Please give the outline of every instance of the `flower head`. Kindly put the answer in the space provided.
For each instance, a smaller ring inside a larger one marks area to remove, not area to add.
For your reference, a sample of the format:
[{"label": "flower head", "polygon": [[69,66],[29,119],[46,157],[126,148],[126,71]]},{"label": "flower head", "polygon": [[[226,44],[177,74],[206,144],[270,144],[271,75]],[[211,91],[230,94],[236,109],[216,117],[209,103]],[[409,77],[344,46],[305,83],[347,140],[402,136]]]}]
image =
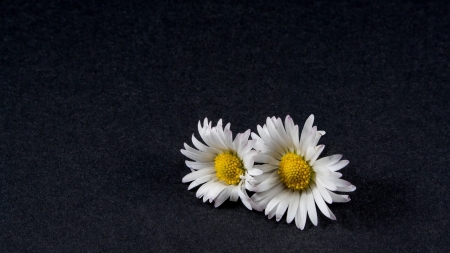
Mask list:
[{"label": "flower head", "polygon": [[206,117],[202,126],[199,120],[198,129],[200,136],[205,144],[196,139],[194,135],[192,137],[192,143],[197,149],[191,147],[185,143],[181,153],[195,161],[186,161],[186,165],[193,171],[182,179],[182,183],[191,182],[188,188],[189,190],[202,184],[195,195],[199,198],[203,198],[203,202],[215,202],[213,206],[218,207],[228,199],[232,201],[236,201],[240,198],[244,205],[251,210],[254,208],[261,210],[253,202],[248,195],[246,190],[253,190],[253,186],[254,176],[263,174],[261,170],[254,168],[254,161],[258,152],[252,149],[257,140],[249,140],[250,129],[243,133],[239,133],[233,141],[229,123],[223,128],[221,119],[216,126],[212,127],[212,123]]},{"label": "flower head", "polygon": [[286,117],[284,127],[281,118],[267,118],[265,126],[257,126],[258,134],[252,132],[252,139],[256,140],[255,149],[261,151],[254,162],[263,164],[254,166],[264,172],[255,178],[257,184],[254,188],[255,193],[251,198],[261,209],[265,209],[265,213],[269,219],[275,216],[278,222],[287,211],[287,224],[295,220],[296,226],[303,230],[308,216],[313,224],[317,225],[317,218],[316,205],[323,214],[329,218],[335,220],[335,216],[328,207],[326,203],[341,202],[347,202],[351,199],[346,195],[339,195],[332,191],[347,192],[355,191],[356,187],[341,178],[342,174],[337,172],[348,164],[349,160],[341,160],[342,155],[334,155],[318,159],[325,146],[317,144],[324,131],[318,131],[316,126],[313,127],[314,116],[312,115],[306,120],[299,139],[299,129],[290,116]]}]

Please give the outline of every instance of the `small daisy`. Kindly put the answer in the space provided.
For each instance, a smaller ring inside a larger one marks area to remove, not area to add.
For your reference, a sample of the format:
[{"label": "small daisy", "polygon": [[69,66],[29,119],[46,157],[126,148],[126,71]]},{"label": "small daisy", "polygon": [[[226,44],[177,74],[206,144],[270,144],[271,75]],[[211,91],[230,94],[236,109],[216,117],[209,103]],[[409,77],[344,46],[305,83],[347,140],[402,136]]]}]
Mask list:
[{"label": "small daisy", "polygon": [[252,149],[257,140],[249,140],[250,130],[248,130],[244,133],[239,133],[233,141],[229,122],[223,129],[222,124],[222,120],[219,120],[216,127],[212,127],[210,123],[206,117],[202,126],[199,120],[198,127],[199,133],[205,144],[197,140],[193,134],[192,139],[193,145],[197,148],[196,150],[185,143],[181,153],[195,161],[186,161],[186,165],[190,168],[192,172],[184,177],[182,183],[192,182],[187,189],[189,190],[199,185],[203,184],[198,190],[196,195],[199,199],[203,197],[203,201],[215,202],[213,206],[218,207],[228,199],[235,202],[240,198],[244,205],[250,210],[255,209],[262,211],[253,202],[247,194],[246,189],[253,190],[253,176],[261,175],[262,171],[253,167],[258,152]]},{"label": "small daisy", "polygon": [[333,220],[337,219],[325,203],[342,202],[350,201],[349,195],[339,195],[332,191],[347,192],[355,191],[356,187],[341,178],[342,174],[337,172],[348,164],[349,160],[341,160],[342,155],[333,155],[318,159],[325,145],[316,146],[321,136],[326,132],[318,131],[316,126],[313,127],[314,116],[310,115],[305,123],[299,139],[299,129],[290,116],[286,117],[284,127],[281,118],[267,118],[266,123],[263,127],[257,126],[259,135],[252,133],[252,139],[256,140],[255,149],[261,151],[254,162],[263,164],[254,166],[263,171],[263,174],[255,178],[257,184],[254,188],[255,193],[251,198],[261,209],[265,209],[265,214],[270,219],[275,216],[277,221],[281,219],[287,210],[287,223],[292,222],[294,218],[297,227],[304,230],[307,215],[315,226],[318,222],[316,209],[316,205],[323,214]]}]

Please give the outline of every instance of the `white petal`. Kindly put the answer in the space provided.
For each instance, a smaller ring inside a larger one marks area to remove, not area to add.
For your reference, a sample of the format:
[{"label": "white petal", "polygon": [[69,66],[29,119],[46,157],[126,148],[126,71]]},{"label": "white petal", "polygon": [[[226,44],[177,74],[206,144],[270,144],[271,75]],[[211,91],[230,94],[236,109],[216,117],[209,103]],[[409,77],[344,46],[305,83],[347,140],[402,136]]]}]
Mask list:
[{"label": "white petal", "polygon": [[[288,114],[285,119],[286,138],[289,140],[287,142],[289,143],[290,147],[294,148],[298,145],[295,144],[299,142],[298,135],[298,126],[296,129],[292,119]],[[292,152],[292,150],[289,151]]]},{"label": "white petal", "polygon": [[[257,202],[259,206],[263,207],[261,208],[266,208],[269,202],[279,194],[286,189],[283,183],[280,182],[279,184],[275,185],[273,189],[270,190],[270,195],[262,200],[258,202]],[[280,185],[282,186],[281,190],[276,186]]]},{"label": "white petal", "polygon": [[264,143],[264,142],[259,136],[257,133],[252,132],[251,135],[251,136],[253,140],[257,140],[258,143]]},{"label": "white petal", "polygon": [[[298,228],[302,230],[304,229],[304,224],[302,227],[301,222],[302,217],[301,216],[300,208],[301,207],[297,208],[297,212],[295,214],[295,223],[297,227]],[[300,203],[299,204],[300,206]]]},{"label": "white petal", "polygon": [[204,121],[204,126],[202,126],[200,119],[198,122],[198,131],[201,137],[203,138],[203,136],[205,132],[205,127],[208,123],[207,122],[207,118],[205,118]]},{"label": "white petal", "polygon": [[327,207],[328,211],[330,215],[330,217],[329,218],[333,220],[336,220],[336,218],[332,211],[328,208],[330,207]]},{"label": "white petal", "polygon": [[327,171],[330,173],[325,174],[321,174],[323,175],[327,178],[334,179],[332,178],[337,179],[338,179],[342,177],[342,173],[335,172],[331,171]]},{"label": "white petal", "polygon": [[230,197],[230,192],[231,194],[232,189],[231,187],[227,187],[218,195],[215,201],[214,205],[216,208],[220,206],[222,204]]},{"label": "white petal", "polygon": [[[232,148],[232,145],[230,148],[227,144],[227,136],[226,138],[223,128],[221,120],[222,121],[220,118],[220,125],[219,122],[216,128],[217,130],[217,136],[221,142],[222,144],[223,142],[224,146],[226,146],[227,149]],[[228,133],[231,134],[231,132]]]},{"label": "white petal", "polygon": [[252,207],[250,202],[252,201],[245,191],[245,187],[243,190],[241,185],[242,183],[242,181],[238,187],[238,193],[241,200],[244,205],[245,206],[250,210],[252,210]]},{"label": "white petal", "polygon": [[334,164],[338,162],[342,157],[341,153],[336,155],[328,156],[327,157],[323,157],[319,159],[315,162],[315,166],[318,167],[326,167]]},{"label": "white petal", "polygon": [[257,142],[256,140],[249,140],[250,130],[247,130],[247,131],[243,133],[241,140],[241,149],[238,154],[242,155],[240,156],[242,157],[246,156],[248,153],[253,152],[260,153],[252,149],[254,148],[254,147]]},{"label": "white petal", "polygon": [[209,136],[210,127],[208,126],[208,122],[207,118],[205,118],[203,128],[201,125],[200,120],[198,124],[198,129],[200,136],[207,145],[211,147],[212,142]]},{"label": "white petal", "polygon": [[313,146],[316,146],[318,143],[321,137],[321,136],[325,135],[325,131],[323,131],[317,130],[315,138],[313,144]]},{"label": "white petal", "polygon": [[246,141],[248,141],[249,138],[251,133],[250,129],[246,130],[243,134],[242,132],[243,137],[241,141],[242,141],[243,145]]},{"label": "white petal", "polygon": [[313,170],[319,175],[324,176],[328,176],[332,173],[327,169],[318,167],[314,167],[313,165]]},{"label": "white petal", "polygon": [[307,189],[306,192],[307,205],[308,215],[312,223],[316,226],[318,221],[317,218],[317,214],[314,199],[313,195],[310,189]]},{"label": "white petal", "polygon": [[276,207],[272,209],[271,212],[268,213],[268,219],[269,219],[273,218],[276,213],[277,207],[279,205],[275,206]]},{"label": "white petal", "polygon": [[324,187],[328,189],[333,191],[337,190],[337,189],[336,185],[330,182],[329,181],[326,177],[323,177],[318,174],[317,176],[316,174],[316,181],[322,185]]},{"label": "white petal", "polygon": [[232,135],[232,131],[230,129],[231,124],[229,123],[225,126],[224,130],[224,134],[225,140],[226,145],[231,149],[233,149]]},{"label": "white petal", "polygon": [[[280,137],[282,137],[284,141],[286,141],[290,140],[286,131],[286,127],[284,126],[281,118],[277,118],[275,124],[278,130]],[[287,144],[289,144],[288,142]]]},{"label": "white petal", "polygon": [[204,184],[197,190],[196,195],[197,198],[200,198],[204,196],[212,185],[218,181],[216,181],[212,180]]},{"label": "white petal", "polygon": [[259,140],[252,139],[256,141],[256,142],[253,147],[256,150],[260,151],[264,153],[266,152],[270,152],[270,149],[262,142],[257,141]]},{"label": "white petal", "polygon": [[280,202],[277,208],[276,215],[276,221],[280,221],[285,212],[288,207],[290,200],[291,195],[294,195],[292,191],[286,191],[287,193],[283,200]]},{"label": "white petal", "polygon": [[242,202],[247,209],[252,210],[252,205],[249,203],[252,202],[252,201],[243,187],[243,185],[242,180],[236,188],[238,189],[238,194],[241,199]]},{"label": "white petal", "polygon": [[315,148],[314,142],[316,134],[317,134],[317,128],[315,125],[310,131],[305,138],[304,142],[301,145],[301,149],[302,151],[306,151],[310,148]]},{"label": "white petal", "polygon": [[295,216],[299,207],[300,195],[298,191],[294,191],[293,194],[291,194],[288,211],[287,217],[286,219],[287,223],[291,223]]},{"label": "white petal", "polygon": [[215,127],[213,128],[212,128],[210,132],[210,136],[212,143],[210,146],[221,150],[228,150],[228,148],[225,143],[224,138],[222,138],[218,132],[217,128]]},{"label": "white petal", "polygon": [[[266,180],[271,177],[271,173],[275,172],[277,171],[270,171],[272,172],[264,173],[263,174],[259,176],[255,176],[253,179],[253,181],[254,179],[253,184],[256,186],[260,184],[260,183],[265,181]],[[255,190],[256,192],[256,189]]]},{"label": "white petal", "polygon": [[236,202],[239,198],[238,187],[232,187],[232,190],[230,196],[230,201]]},{"label": "white petal", "polygon": [[253,195],[252,196],[252,200],[258,202],[264,199],[269,197],[271,198],[273,197],[280,192],[285,189],[284,185],[281,183],[280,183],[275,186],[275,187],[268,191],[261,192],[257,192]]},{"label": "white petal", "polygon": [[280,181],[278,177],[278,175],[276,171],[272,173],[271,177],[270,177],[255,187],[257,188],[256,192],[262,192],[270,189],[271,188]]},{"label": "white petal", "polygon": [[254,202],[253,201],[251,202],[250,203],[252,207],[252,211],[253,210],[257,211],[262,212],[264,209]]},{"label": "white petal", "polygon": [[353,185],[349,182],[345,180],[336,178],[327,177],[328,181],[329,181],[334,184],[338,187],[348,187]]},{"label": "white petal", "polygon": [[221,151],[214,148],[209,147],[205,145],[196,139],[194,135],[192,135],[192,138],[191,138],[194,145],[198,150],[209,153],[219,154],[220,152]]},{"label": "white petal", "polygon": [[337,171],[343,168],[350,163],[349,162],[348,160],[342,160],[337,163],[333,165],[326,167],[330,170],[333,171]]},{"label": "white petal", "polygon": [[[196,195],[199,199],[203,197],[203,202],[205,202],[208,200],[208,196],[210,192],[211,191],[215,189],[219,183],[220,182],[212,180],[207,183],[202,185],[197,192]],[[203,186],[203,190],[202,188]]]},{"label": "white petal", "polygon": [[[269,134],[274,143],[276,143],[279,147],[281,151],[280,155],[281,154],[286,153],[287,149],[284,147],[287,147],[287,143],[285,143],[283,139],[280,136],[278,132],[279,131],[275,125],[275,122],[271,119],[268,118],[266,121],[267,128],[269,132]],[[283,130],[284,132],[284,129]]]},{"label": "white petal", "polygon": [[[281,155],[285,153],[283,150],[276,141],[272,139],[268,132],[268,128],[265,126],[267,128],[263,128],[258,125],[257,128],[258,132],[260,136],[264,142],[265,145],[273,148],[274,150],[275,151]],[[274,131],[273,129],[272,132]]]},{"label": "white petal", "polygon": [[214,201],[221,192],[228,186],[222,183],[217,183],[207,192],[209,193],[205,194],[206,197],[209,201],[210,202]]},{"label": "white petal", "polygon": [[214,161],[214,159],[216,155],[208,153],[196,153],[201,151],[198,151],[195,153],[185,150],[181,150],[181,154],[182,153],[187,157],[195,161],[200,162],[209,162]]},{"label": "white petal", "polygon": [[[310,137],[309,136],[311,132],[313,123],[314,121],[314,116],[312,113],[305,122],[304,126],[301,133],[299,146],[301,150],[305,151],[307,150],[303,148],[306,146],[307,149],[308,145],[305,145],[305,143]],[[304,155],[304,153],[301,154]]]},{"label": "white petal", "polygon": [[345,192],[352,192],[357,189],[356,188],[354,185],[348,185],[350,186],[342,187],[338,186],[336,189],[336,191]]},{"label": "white petal", "polygon": [[246,133],[241,134],[239,141],[240,142],[236,142],[235,146],[238,146],[238,150],[237,148],[236,151],[239,155],[243,157],[244,156],[253,148],[258,141],[256,140],[248,140],[248,137],[250,133],[250,130],[248,130],[244,132]]},{"label": "white petal", "polygon": [[[255,140],[246,140],[244,143],[244,144],[241,149],[238,153],[241,157],[243,157],[249,153],[252,149],[256,142]],[[257,155],[257,152],[256,153]]]},{"label": "white petal", "polygon": [[312,160],[310,159],[314,156],[315,152],[315,149],[311,147],[307,149],[306,152],[305,157],[306,161]]},{"label": "white petal", "polygon": [[[307,196],[306,191],[303,191],[301,194],[298,211],[297,210],[298,214],[297,214],[300,219],[297,226],[298,227],[303,230],[306,223],[307,213]],[[296,225],[297,223],[297,217],[296,219]]]},{"label": "white petal", "polygon": [[244,186],[247,190],[254,192],[255,188],[255,180],[249,176],[246,176],[246,179],[243,181],[245,181]]},{"label": "white petal", "polygon": [[266,155],[262,154],[258,154],[256,158],[255,157],[255,162],[260,163],[265,163],[270,164],[276,166],[278,166],[280,161],[273,158],[273,157]]},{"label": "white petal", "polygon": [[321,195],[326,202],[330,204],[333,202],[331,197],[328,191],[328,190],[325,189],[320,183],[316,182],[317,189],[318,189]]},{"label": "white petal", "polygon": [[282,192],[276,196],[270,201],[265,209],[265,215],[268,215],[272,210],[274,208],[286,197],[288,191],[287,190]]},{"label": "white petal", "polygon": [[265,124],[262,128],[260,125],[257,125],[257,131],[259,136],[262,140],[265,143],[269,143],[271,142],[271,138],[267,130],[267,126]]},{"label": "white petal", "polygon": [[200,155],[205,154],[211,154],[209,153],[200,151],[200,150],[195,149],[191,147],[186,143],[184,143],[184,146],[187,151],[200,154]]},{"label": "white petal", "polygon": [[214,168],[214,162],[208,162],[202,163],[190,161],[186,160],[185,162],[188,167],[194,170],[199,170],[209,168]]},{"label": "white petal", "polygon": [[270,172],[278,168],[278,166],[276,166],[268,164],[264,164],[262,165],[255,165],[254,168],[258,168],[260,170],[264,173]]},{"label": "white petal", "polygon": [[298,150],[300,149],[299,131],[299,129],[298,125],[295,125],[293,129],[293,136],[292,136],[295,148]]},{"label": "white petal", "polygon": [[188,190],[190,190],[195,187],[199,185],[209,181],[215,177],[215,175],[213,174],[209,174],[211,175],[206,175],[198,178],[191,182],[188,188]]},{"label": "white petal", "polygon": [[329,218],[331,217],[329,213],[328,214],[328,209],[326,204],[323,199],[319,191],[315,185],[311,187],[311,188],[315,202],[319,208],[319,209],[323,214]]},{"label": "white petal", "polygon": [[333,202],[338,203],[345,203],[350,201],[350,199],[348,195],[343,195],[335,194],[334,192],[328,191],[328,192],[331,197]]},{"label": "white petal", "polygon": [[248,170],[248,174],[252,176],[258,176],[262,174],[263,172],[262,170],[256,169],[250,169],[252,170]]},{"label": "white petal", "polygon": [[258,154],[257,151],[253,151],[255,150],[251,151],[246,155],[245,156],[243,160],[244,166],[246,169],[250,169],[253,168],[255,159]]},{"label": "white petal", "polygon": [[[253,210],[253,206],[251,202],[251,199],[247,198],[243,198],[241,197],[241,200],[245,207],[250,210]],[[240,196],[242,195],[238,195]]]},{"label": "white petal", "polygon": [[310,165],[313,166],[317,159],[320,155],[325,147],[325,145],[320,145],[315,148],[315,153],[313,157],[309,160]]},{"label": "white petal", "polygon": [[195,171],[190,173],[183,177],[182,182],[184,183],[189,182],[206,175],[210,174],[214,174],[215,172],[215,170],[213,169],[203,169],[201,170]]},{"label": "white petal", "polygon": [[241,147],[241,140],[243,137],[244,136],[240,133],[238,133],[235,138],[233,142],[233,146],[237,153],[240,153]]}]

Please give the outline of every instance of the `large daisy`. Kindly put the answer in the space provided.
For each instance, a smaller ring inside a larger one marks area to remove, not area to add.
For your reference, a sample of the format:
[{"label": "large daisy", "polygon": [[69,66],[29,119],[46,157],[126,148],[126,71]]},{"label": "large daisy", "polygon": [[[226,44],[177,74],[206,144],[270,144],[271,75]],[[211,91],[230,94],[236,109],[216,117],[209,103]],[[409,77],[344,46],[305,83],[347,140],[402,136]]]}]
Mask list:
[{"label": "large daisy", "polygon": [[203,184],[198,190],[196,194],[197,198],[203,198],[203,202],[214,202],[214,206],[218,207],[228,199],[235,202],[240,198],[244,205],[250,210],[259,208],[252,202],[245,189],[253,190],[253,176],[262,174],[261,170],[254,168],[254,161],[258,152],[252,149],[257,140],[249,140],[250,129],[243,133],[239,133],[233,141],[229,122],[223,129],[222,120],[219,120],[217,126],[213,127],[206,117],[202,126],[199,120],[198,129],[200,136],[205,144],[196,139],[194,135],[192,137],[192,143],[197,149],[192,148],[188,144],[184,143],[184,148],[180,151],[186,156],[194,161],[186,161],[186,165],[193,171],[182,179],[182,183],[191,182],[187,190]]},{"label": "large daisy", "polygon": [[278,222],[287,211],[287,224],[295,220],[296,226],[303,230],[308,216],[314,225],[318,223],[316,205],[325,216],[331,219],[336,219],[326,203],[351,201],[348,195],[340,195],[332,191],[345,192],[352,192],[357,188],[341,178],[342,174],[337,172],[348,164],[349,160],[341,160],[342,155],[333,155],[318,159],[325,145],[316,146],[321,136],[326,132],[318,131],[316,126],[313,127],[314,116],[310,115],[305,123],[299,139],[299,129],[290,116],[286,117],[284,127],[281,118],[267,118],[266,123],[263,127],[257,126],[258,134],[252,132],[252,139],[256,140],[255,149],[261,151],[255,161],[263,164],[254,166],[263,171],[263,174],[255,178],[257,184],[254,188],[255,193],[251,198],[261,209],[265,209],[265,214],[270,219],[275,216]]}]

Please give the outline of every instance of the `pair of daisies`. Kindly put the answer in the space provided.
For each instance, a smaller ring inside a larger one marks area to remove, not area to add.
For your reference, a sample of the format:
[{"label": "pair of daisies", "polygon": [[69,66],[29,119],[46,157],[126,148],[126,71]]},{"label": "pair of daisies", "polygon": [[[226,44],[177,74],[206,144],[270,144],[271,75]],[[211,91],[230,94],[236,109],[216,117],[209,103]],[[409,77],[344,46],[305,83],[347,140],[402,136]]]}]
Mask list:
[{"label": "pair of daisies", "polygon": [[[181,153],[194,161],[186,161],[186,165],[193,171],[182,179],[183,183],[190,182],[188,190],[201,185],[195,195],[205,201],[214,202],[214,206],[218,207],[228,199],[235,202],[240,198],[243,204],[250,210],[264,211],[270,220],[274,215],[278,222],[287,211],[286,222],[290,223],[295,219],[296,226],[303,230],[308,216],[314,225],[318,223],[316,205],[325,216],[331,219],[337,219],[325,203],[342,202],[347,202],[351,199],[346,195],[340,195],[333,192],[352,192],[357,188],[341,178],[342,174],[337,172],[348,164],[349,160],[341,160],[342,155],[335,155],[319,158],[325,145],[316,145],[325,132],[313,127],[314,116],[310,115],[306,121],[301,132],[290,116],[286,117],[284,124],[280,118],[267,118],[265,126],[257,126],[257,133],[250,133],[250,130],[240,133],[233,139],[229,123],[224,127],[220,119],[215,127],[206,117],[203,123],[198,122],[198,131],[204,143],[200,142],[193,134],[192,142],[196,149],[185,143]],[[256,192],[250,197],[246,191]]]}]

